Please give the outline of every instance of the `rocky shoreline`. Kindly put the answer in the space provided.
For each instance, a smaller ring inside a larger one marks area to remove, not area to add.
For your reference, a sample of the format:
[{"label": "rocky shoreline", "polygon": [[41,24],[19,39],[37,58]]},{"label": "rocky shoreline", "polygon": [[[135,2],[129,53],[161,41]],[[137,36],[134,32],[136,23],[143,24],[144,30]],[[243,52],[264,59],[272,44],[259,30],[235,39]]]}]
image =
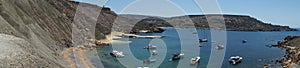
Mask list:
[{"label": "rocky shoreline", "polygon": [[299,68],[300,62],[300,36],[289,36],[285,38],[284,41],[280,42],[278,42],[278,46],[283,48],[286,49],[286,53],[282,59],[280,60],[281,62],[281,66],[284,68]]}]

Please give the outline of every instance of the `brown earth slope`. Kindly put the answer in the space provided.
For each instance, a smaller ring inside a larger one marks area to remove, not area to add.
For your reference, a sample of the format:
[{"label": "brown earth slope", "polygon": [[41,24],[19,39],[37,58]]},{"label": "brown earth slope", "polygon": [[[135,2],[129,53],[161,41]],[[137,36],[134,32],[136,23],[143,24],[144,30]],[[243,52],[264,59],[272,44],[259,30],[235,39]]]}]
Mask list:
[{"label": "brown earth slope", "polygon": [[[74,23],[74,17],[76,12],[76,8],[80,4],[76,2],[72,2],[65,0],[0,0],[0,30],[1,38],[0,43],[1,47],[0,60],[1,68],[15,67],[36,68],[43,68],[47,67],[54,68],[67,67],[60,54],[60,53],[68,48],[72,47],[77,45],[72,45],[72,23]],[[106,35],[110,33],[111,24],[116,17],[115,13],[106,8],[106,9],[102,11],[99,15],[96,26],[96,39],[104,39]],[[102,8],[97,6],[88,4],[82,3],[82,7],[86,8],[86,11],[90,11],[101,10]],[[85,21],[81,23],[85,23],[91,22],[96,20],[89,20],[89,16],[85,13],[77,13],[82,15],[81,20]],[[80,26],[74,26],[77,28],[81,28],[87,25],[83,24]],[[96,14],[98,12],[92,12],[88,14]],[[88,30],[79,30],[85,32]]]}]

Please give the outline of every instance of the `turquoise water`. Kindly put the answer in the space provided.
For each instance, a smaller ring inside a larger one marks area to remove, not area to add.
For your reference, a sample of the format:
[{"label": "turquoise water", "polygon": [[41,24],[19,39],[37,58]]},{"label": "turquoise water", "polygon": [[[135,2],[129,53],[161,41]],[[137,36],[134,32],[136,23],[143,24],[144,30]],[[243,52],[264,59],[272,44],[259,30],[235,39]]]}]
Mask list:
[{"label": "turquoise water", "polygon": [[[223,63],[222,64],[222,68],[261,68],[266,64],[270,64],[275,66],[272,67],[278,67],[278,65],[275,65],[272,61],[280,59],[284,54],[285,50],[280,48],[274,47],[267,47],[266,45],[276,44],[278,41],[282,41],[286,36],[292,35],[292,36],[296,35],[300,36],[300,32],[298,31],[268,32],[257,32],[237,31],[227,31],[227,40],[226,51]],[[191,32],[191,33],[194,31],[187,29],[180,29],[166,28],[166,31],[162,33],[157,33],[137,34],[140,35],[159,35],[166,36],[162,39],[167,47],[167,53],[165,59],[162,64],[159,65],[159,68],[176,68],[179,62],[178,61],[174,61],[170,62],[169,59],[172,54],[176,53],[180,53],[181,49],[181,43],[194,41],[196,40],[192,40],[180,39],[178,33],[176,33],[181,31],[186,33]],[[146,46],[154,39],[131,38],[129,40],[133,42],[129,45],[131,51],[136,58],[140,60],[144,60],[150,57],[150,51],[142,48]],[[112,48],[111,46],[106,46],[101,48],[100,48],[98,52],[102,62],[106,68],[124,68],[124,65],[120,64],[117,59],[110,56],[108,52],[111,52]],[[200,50],[200,55],[199,55],[201,58],[200,62],[197,67],[200,68],[206,68],[209,61],[210,53],[211,53],[211,49],[216,48],[211,46],[212,45],[211,41],[206,43],[199,43],[202,45],[208,45],[203,47],[199,47],[195,43],[195,45],[196,46],[192,48],[199,48]],[[232,65],[227,61],[230,56],[236,56],[234,55],[238,55],[243,57],[244,58],[240,64],[236,65]],[[208,30],[197,30],[199,39],[200,38],[208,38],[208,40],[211,40],[210,35],[210,31]],[[246,44],[241,43],[241,40],[247,40]],[[182,33],[181,36],[186,37],[185,33]],[[184,59],[188,59],[189,60],[191,58],[182,58]],[[194,45],[194,44],[187,44],[190,45]],[[190,51],[194,51],[196,50],[192,50]]]}]

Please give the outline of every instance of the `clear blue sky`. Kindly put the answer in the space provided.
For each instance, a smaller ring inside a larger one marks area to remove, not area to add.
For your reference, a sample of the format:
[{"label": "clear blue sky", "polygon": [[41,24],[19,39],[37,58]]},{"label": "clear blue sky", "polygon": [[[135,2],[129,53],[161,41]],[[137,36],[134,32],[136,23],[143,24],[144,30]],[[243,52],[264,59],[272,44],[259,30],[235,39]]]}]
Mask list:
[{"label": "clear blue sky", "polygon": [[[225,14],[246,15],[248,15],[254,17],[267,23],[270,23],[280,25],[290,26],[294,28],[300,28],[300,0],[218,0],[219,5],[222,13]],[[200,7],[196,4],[195,0],[146,0],[111,0],[106,3],[103,3],[107,0],[78,0],[76,1],[86,2],[94,4],[101,5],[105,4],[108,8],[109,7],[115,12],[119,14],[133,14],[161,16],[174,16],[192,14],[203,14],[203,13]],[[182,11],[180,11],[179,12],[176,8],[182,9]],[[171,12],[173,11],[178,11],[178,12]],[[167,3],[167,2],[171,2],[172,3]],[[183,10],[185,13],[182,13]]]}]

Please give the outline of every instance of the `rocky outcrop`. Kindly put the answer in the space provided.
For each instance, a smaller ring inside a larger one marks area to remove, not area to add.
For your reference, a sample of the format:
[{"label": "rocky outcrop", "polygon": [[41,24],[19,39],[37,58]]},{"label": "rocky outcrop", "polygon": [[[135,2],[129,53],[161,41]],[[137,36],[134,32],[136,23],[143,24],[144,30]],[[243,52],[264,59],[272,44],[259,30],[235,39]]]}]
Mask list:
[{"label": "rocky outcrop", "polygon": [[295,66],[299,66],[300,64],[300,36],[289,36],[285,38],[285,41],[281,42],[278,43],[278,46],[281,47],[285,48],[286,50],[286,54],[282,60],[281,60],[283,68],[292,68],[290,67],[294,68],[298,68],[296,67],[292,67]]}]

